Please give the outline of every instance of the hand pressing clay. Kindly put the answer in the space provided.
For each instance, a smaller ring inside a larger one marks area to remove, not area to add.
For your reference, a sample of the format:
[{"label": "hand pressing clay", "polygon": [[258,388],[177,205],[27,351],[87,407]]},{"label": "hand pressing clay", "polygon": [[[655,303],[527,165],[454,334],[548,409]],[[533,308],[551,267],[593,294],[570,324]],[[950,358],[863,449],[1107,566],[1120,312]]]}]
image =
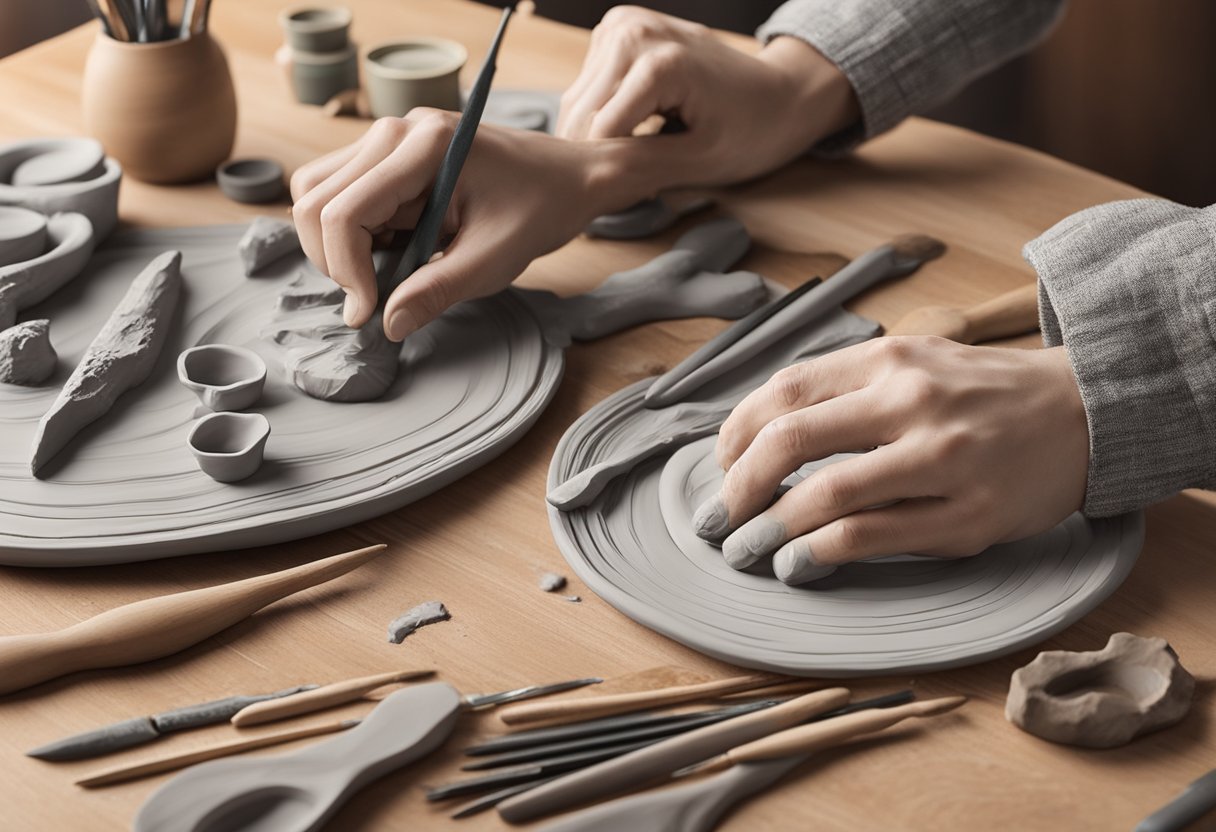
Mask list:
[{"label": "hand pressing clay", "polygon": [[245,274],[249,276],[266,266],[287,255],[300,250],[300,245],[293,223],[269,217],[256,217],[238,243],[238,250],[245,269]]},{"label": "hand pressing clay", "polygon": [[39,423],[32,448],[31,469],[34,476],[84,427],[104,415],[124,392],[146,380],[153,369],[171,325],[181,290],[180,252],[170,250],[153,259],[134,280],[126,294],[92,342],[56,400]]},{"label": "hand pressing clay", "polygon": [[1054,742],[1093,748],[1108,748],[1123,745],[1141,735],[1173,725],[1185,717],[1191,705],[1195,680],[1181,665],[1177,655],[1163,638],[1143,638],[1127,633],[1115,633],[1102,650],[1089,652],[1043,651],[1030,664],[1014,672],[1006,705],[1006,717],[1022,730]]},{"label": "hand pressing clay", "polygon": [[95,238],[93,226],[86,216],[76,213],[60,213],[50,217],[46,226],[47,251],[32,259],[0,267],[0,330],[14,323],[19,312],[43,301],[78,275],[84,268],[93,252]]},{"label": "hand pressing clay", "polygon": [[0,382],[19,385],[37,385],[49,378],[54,371],[58,358],[49,338],[49,320],[41,319],[21,323],[0,331]]}]

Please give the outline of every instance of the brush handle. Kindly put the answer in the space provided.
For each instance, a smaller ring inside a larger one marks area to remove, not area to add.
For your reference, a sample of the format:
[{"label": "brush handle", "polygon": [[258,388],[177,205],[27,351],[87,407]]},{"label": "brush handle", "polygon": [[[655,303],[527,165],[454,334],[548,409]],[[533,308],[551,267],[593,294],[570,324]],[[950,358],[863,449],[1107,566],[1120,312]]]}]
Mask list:
[{"label": "brush handle", "polygon": [[13,692],[75,671],[131,665],[160,658],[187,648],[239,622],[274,601],[350,572],[380,554],[386,547],[380,544],[242,581],[143,600],[107,611],[58,632],[0,637],[0,694]]},{"label": "brush handle", "polygon": [[119,783],[176,770],[199,763],[262,748],[271,747],[296,740],[338,732],[357,725],[359,720],[349,720],[341,722],[295,729],[274,734],[225,743],[181,753],[135,765],[113,768],[77,781],[77,785],[87,788],[95,788]]},{"label": "brush handle", "polygon": [[774,759],[811,753],[835,746],[858,735],[876,732],[910,718],[934,716],[953,710],[965,703],[966,697],[956,696],[916,702],[890,708],[867,710],[792,728],[737,747],[697,769],[710,771],[740,763]]},{"label": "brush handle", "polygon": [[545,721],[570,721],[615,715],[643,709],[676,704],[727,694],[753,690],[784,682],[786,678],[767,674],[753,674],[655,690],[613,694],[563,701],[527,703],[503,708],[499,711],[499,718],[509,726]]},{"label": "brush handle", "polygon": [[238,727],[245,727],[314,712],[358,699],[365,694],[382,686],[433,675],[434,671],[429,669],[390,672],[348,680],[320,687],[288,698],[258,702],[250,705],[235,714],[231,719],[232,724]]},{"label": "brush handle", "polygon": [[1028,284],[962,311],[967,323],[965,343],[974,344],[1036,331],[1039,326],[1038,289],[1037,284]]}]

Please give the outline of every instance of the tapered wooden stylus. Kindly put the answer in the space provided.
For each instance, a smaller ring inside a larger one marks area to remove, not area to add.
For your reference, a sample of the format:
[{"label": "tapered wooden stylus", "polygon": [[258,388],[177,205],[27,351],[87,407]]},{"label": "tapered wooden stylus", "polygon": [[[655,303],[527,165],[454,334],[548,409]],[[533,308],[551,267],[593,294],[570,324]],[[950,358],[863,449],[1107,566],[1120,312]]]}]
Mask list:
[{"label": "tapered wooden stylus", "polygon": [[956,709],[967,701],[966,696],[954,696],[910,703],[890,708],[862,711],[789,729],[740,746],[695,766],[685,769],[683,773],[700,773],[720,770],[744,762],[775,759],[813,752],[835,746],[856,736],[882,730],[909,718],[936,716]]},{"label": "tapered wooden stylus", "polygon": [[340,722],[295,729],[259,737],[229,742],[177,754],[143,763],[110,769],[77,781],[77,785],[87,788],[95,788],[176,770],[199,763],[257,749],[275,746],[296,740],[338,732],[359,724],[359,720],[353,719]]},{"label": "tapered wooden stylus", "polygon": [[955,308],[940,306],[921,307],[910,312],[887,331],[887,335],[936,335],[966,344],[976,344],[1001,338],[1011,337],[1035,331],[1039,328],[1038,295],[1037,285],[1032,283],[968,308]]},{"label": "tapered wooden stylus", "polygon": [[[231,723],[239,727],[246,727],[313,712],[353,701],[369,692],[385,685],[427,677],[435,673],[430,668],[390,672],[338,682],[278,700],[267,700],[249,705],[232,716]],[[291,703],[288,698],[295,698]]]},{"label": "tapered wooden stylus", "polygon": [[12,692],[76,671],[123,666],[154,660],[187,648],[239,622],[273,602],[351,571],[379,555],[387,546],[379,544],[276,572],[231,583],[153,598],[112,609],[57,632],[0,637],[0,694]]},{"label": "tapered wooden stylus", "polygon": [[639,709],[672,705],[722,695],[758,689],[785,682],[789,678],[768,674],[753,674],[655,690],[630,692],[563,701],[526,703],[501,709],[499,715],[503,722],[512,725],[546,721],[564,721],[595,718],[631,712]]}]

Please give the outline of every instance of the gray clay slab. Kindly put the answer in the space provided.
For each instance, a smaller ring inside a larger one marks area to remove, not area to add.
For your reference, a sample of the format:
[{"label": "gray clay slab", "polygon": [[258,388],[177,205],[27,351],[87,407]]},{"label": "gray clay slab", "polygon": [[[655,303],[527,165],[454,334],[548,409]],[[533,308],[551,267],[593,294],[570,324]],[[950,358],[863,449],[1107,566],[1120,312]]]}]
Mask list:
[{"label": "gray clay slab", "polygon": [[727,566],[718,551],[694,536],[669,532],[691,523],[692,513],[720,473],[712,461],[713,433],[735,403],[782,365],[871,337],[875,330],[858,317],[839,310],[696,392],[690,400],[667,408],[646,411],[641,402],[651,380],[643,380],[608,397],[573,424],[557,446],[549,472],[550,497],[570,498],[570,483],[596,484],[566,512],[551,504],[549,514],[556,542],[575,573],[603,598],[631,618],[697,650],[738,665],[799,675],[837,677],[936,670],[972,664],[1034,645],[1073,624],[1113,592],[1130,572],[1143,542],[1143,518],[1139,513],[1094,522],[1075,514],[1053,530],[1025,541],[997,546],[973,558],[952,561],[902,556],[889,562],[849,565],[813,585],[790,587],[777,580],[765,564],[742,573]]},{"label": "gray clay slab", "polygon": [[[290,385],[284,375],[281,349],[258,334],[274,312],[278,296],[306,264],[296,252],[262,269],[257,280],[246,279],[236,246],[246,226],[120,231],[97,251],[83,274],[29,313],[50,319],[61,359],[53,377],[40,388],[0,385],[0,564],[56,566],[114,563],[275,543],[320,533],[386,513],[427,495],[496,456],[518,439],[542,412],[559,383],[564,365],[563,350],[546,340],[534,315],[514,291],[458,306],[406,344],[397,381],[381,400],[352,405],[311,399]],[[170,248],[182,251],[184,284],[179,316],[149,380],[120,399],[106,417],[84,429],[46,468],[43,482],[28,475],[29,449],[38,421],[136,274],[152,257]],[[202,343],[223,343],[248,348],[265,359],[269,375],[257,408],[274,426],[262,468],[253,476],[237,484],[218,484],[198,469],[184,440],[200,412],[197,397],[178,382],[174,365],[181,350]]]}]

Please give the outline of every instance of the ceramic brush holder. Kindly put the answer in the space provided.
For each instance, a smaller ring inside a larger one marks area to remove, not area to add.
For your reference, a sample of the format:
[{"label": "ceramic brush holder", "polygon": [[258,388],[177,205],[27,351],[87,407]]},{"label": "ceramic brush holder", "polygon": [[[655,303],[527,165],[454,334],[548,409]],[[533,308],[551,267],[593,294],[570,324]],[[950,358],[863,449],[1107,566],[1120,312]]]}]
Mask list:
[{"label": "ceramic brush holder", "polygon": [[162,184],[186,182],[212,177],[217,166],[230,156],[235,137],[237,113],[233,84],[224,52],[207,32],[185,39],[146,43],[122,42],[100,33],[89,52],[84,73],[82,96],[86,130],[103,144],[109,154],[118,160],[129,175],[146,182]]}]

